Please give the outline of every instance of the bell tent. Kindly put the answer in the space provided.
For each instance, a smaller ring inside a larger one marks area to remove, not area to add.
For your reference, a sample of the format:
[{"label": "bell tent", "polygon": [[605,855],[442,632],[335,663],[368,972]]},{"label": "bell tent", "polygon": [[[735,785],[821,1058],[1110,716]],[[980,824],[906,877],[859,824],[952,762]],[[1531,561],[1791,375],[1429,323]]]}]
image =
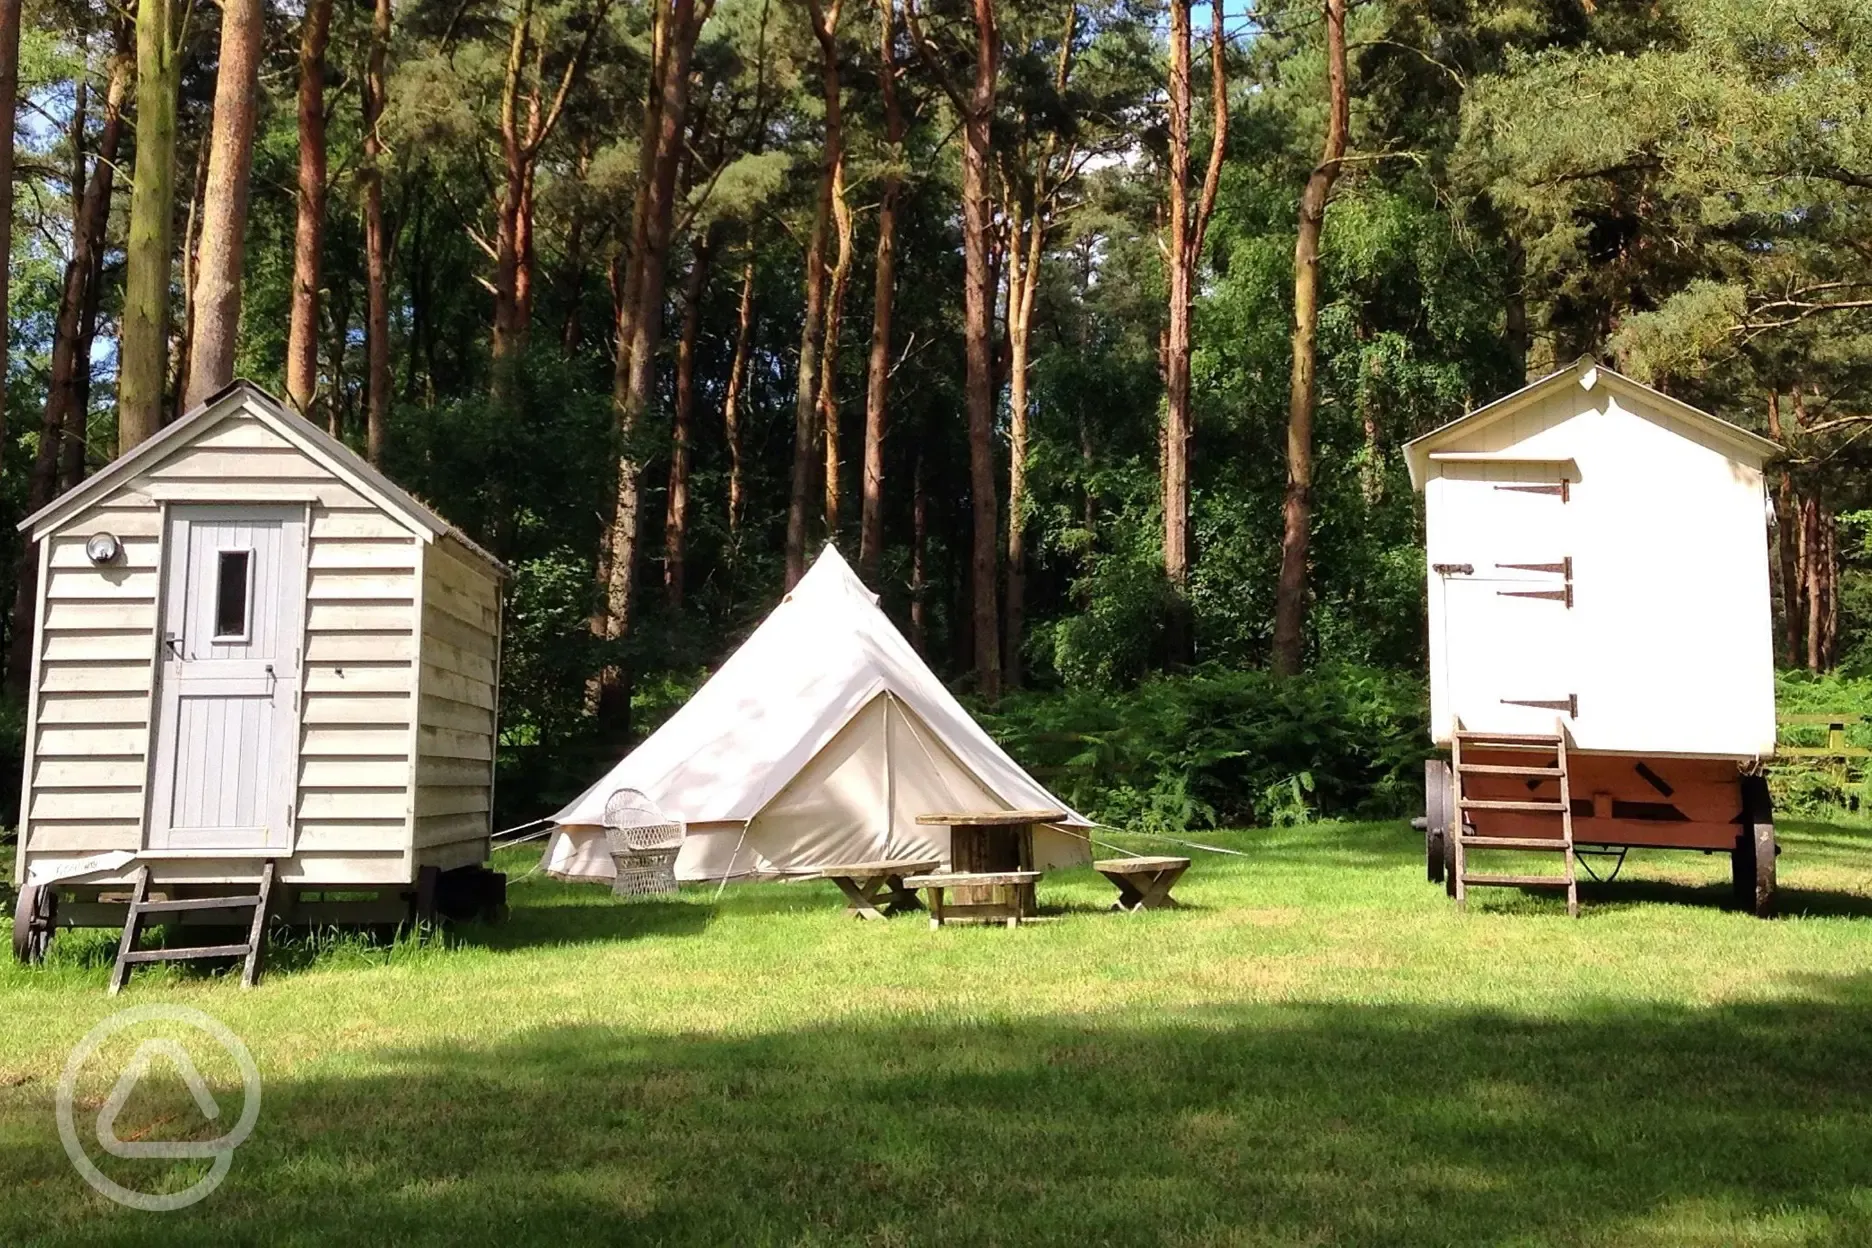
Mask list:
[{"label": "bell tent", "polygon": [[915,822],[920,813],[1066,809],[1065,821],[1034,829],[1034,866],[1044,868],[1088,862],[1087,820],[1068,810],[990,738],[923,662],[842,558],[829,546],[782,602],[688,703],[606,775],[557,814],[545,866],[558,878],[606,881],[614,875],[601,822],[607,798],[620,789],[637,789],[689,826],[676,866],[680,880],[806,875],[834,865],[887,859],[950,858],[949,829]]}]

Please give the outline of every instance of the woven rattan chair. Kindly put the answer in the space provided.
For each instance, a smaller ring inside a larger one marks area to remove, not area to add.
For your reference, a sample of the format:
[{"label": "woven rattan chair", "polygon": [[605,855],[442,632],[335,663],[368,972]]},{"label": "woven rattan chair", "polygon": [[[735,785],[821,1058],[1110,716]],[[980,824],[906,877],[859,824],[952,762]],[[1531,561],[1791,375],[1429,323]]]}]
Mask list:
[{"label": "woven rattan chair", "polygon": [[610,795],[602,818],[615,873],[613,895],[623,897],[662,895],[677,892],[675,866],[684,832],[683,821],[665,815],[647,795],[633,789],[621,789]]}]

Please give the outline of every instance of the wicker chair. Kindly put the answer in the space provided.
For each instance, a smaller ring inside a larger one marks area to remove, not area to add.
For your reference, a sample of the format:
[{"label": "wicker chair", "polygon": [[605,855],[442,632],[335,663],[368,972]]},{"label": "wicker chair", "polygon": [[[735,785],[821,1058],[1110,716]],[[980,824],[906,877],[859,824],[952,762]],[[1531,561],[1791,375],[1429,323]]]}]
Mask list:
[{"label": "wicker chair", "polygon": [[633,789],[619,789],[608,798],[602,821],[615,869],[614,896],[623,897],[662,895],[677,892],[675,866],[685,828],[682,821],[665,815],[647,795]]}]

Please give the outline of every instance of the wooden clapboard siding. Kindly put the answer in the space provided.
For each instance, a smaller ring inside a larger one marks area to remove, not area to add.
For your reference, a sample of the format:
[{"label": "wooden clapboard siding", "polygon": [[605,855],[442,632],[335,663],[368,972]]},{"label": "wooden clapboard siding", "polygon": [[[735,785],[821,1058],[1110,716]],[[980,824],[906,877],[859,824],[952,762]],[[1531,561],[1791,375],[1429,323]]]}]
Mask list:
[{"label": "wooden clapboard siding", "polygon": [[453,538],[445,535],[424,551],[417,724],[413,739],[416,751],[414,848],[421,851],[488,836],[491,832],[500,620],[500,585],[491,567]]}]

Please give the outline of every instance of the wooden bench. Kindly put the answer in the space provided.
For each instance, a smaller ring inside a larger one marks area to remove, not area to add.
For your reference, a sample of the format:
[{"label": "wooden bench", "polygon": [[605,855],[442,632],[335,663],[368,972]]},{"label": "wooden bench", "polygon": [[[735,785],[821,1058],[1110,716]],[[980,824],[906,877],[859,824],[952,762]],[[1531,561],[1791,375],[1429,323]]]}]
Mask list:
[{"label": "wooden bench", "polygon": [[817,878],[835,882],[848,901],[847,913],[864,920],[882,920],[899,911],[920,909],[915,892],[905,886],[905,877],[936,871],[942,863],[934,859],[884,860],[846,864],[825,868]]},{"label": "wooden bench", "polygon": [[1170,890],[1190,865],[1191,859],[1184,857],[1139,857],[1094,861],[1094,868],[1118,889],[1119,897],[1112,909],[1129,912],[1151,909],[1175,909],[1181,906],[1170,895]]},{"label": "wooden bench", "polygon": [[[1018,927],[1023,914],[1022,893],[1029,894],[1042,873],[1038,871],[972,872],[955,871],[914,876],[904,879],[907,886],[926,890],[932,930],[951,920],[1001,922],[1010,928]],[[945,901],[945,889],[968,889],[972,897],[980,897],[985,893],[991,899],[950,902]]]}]

